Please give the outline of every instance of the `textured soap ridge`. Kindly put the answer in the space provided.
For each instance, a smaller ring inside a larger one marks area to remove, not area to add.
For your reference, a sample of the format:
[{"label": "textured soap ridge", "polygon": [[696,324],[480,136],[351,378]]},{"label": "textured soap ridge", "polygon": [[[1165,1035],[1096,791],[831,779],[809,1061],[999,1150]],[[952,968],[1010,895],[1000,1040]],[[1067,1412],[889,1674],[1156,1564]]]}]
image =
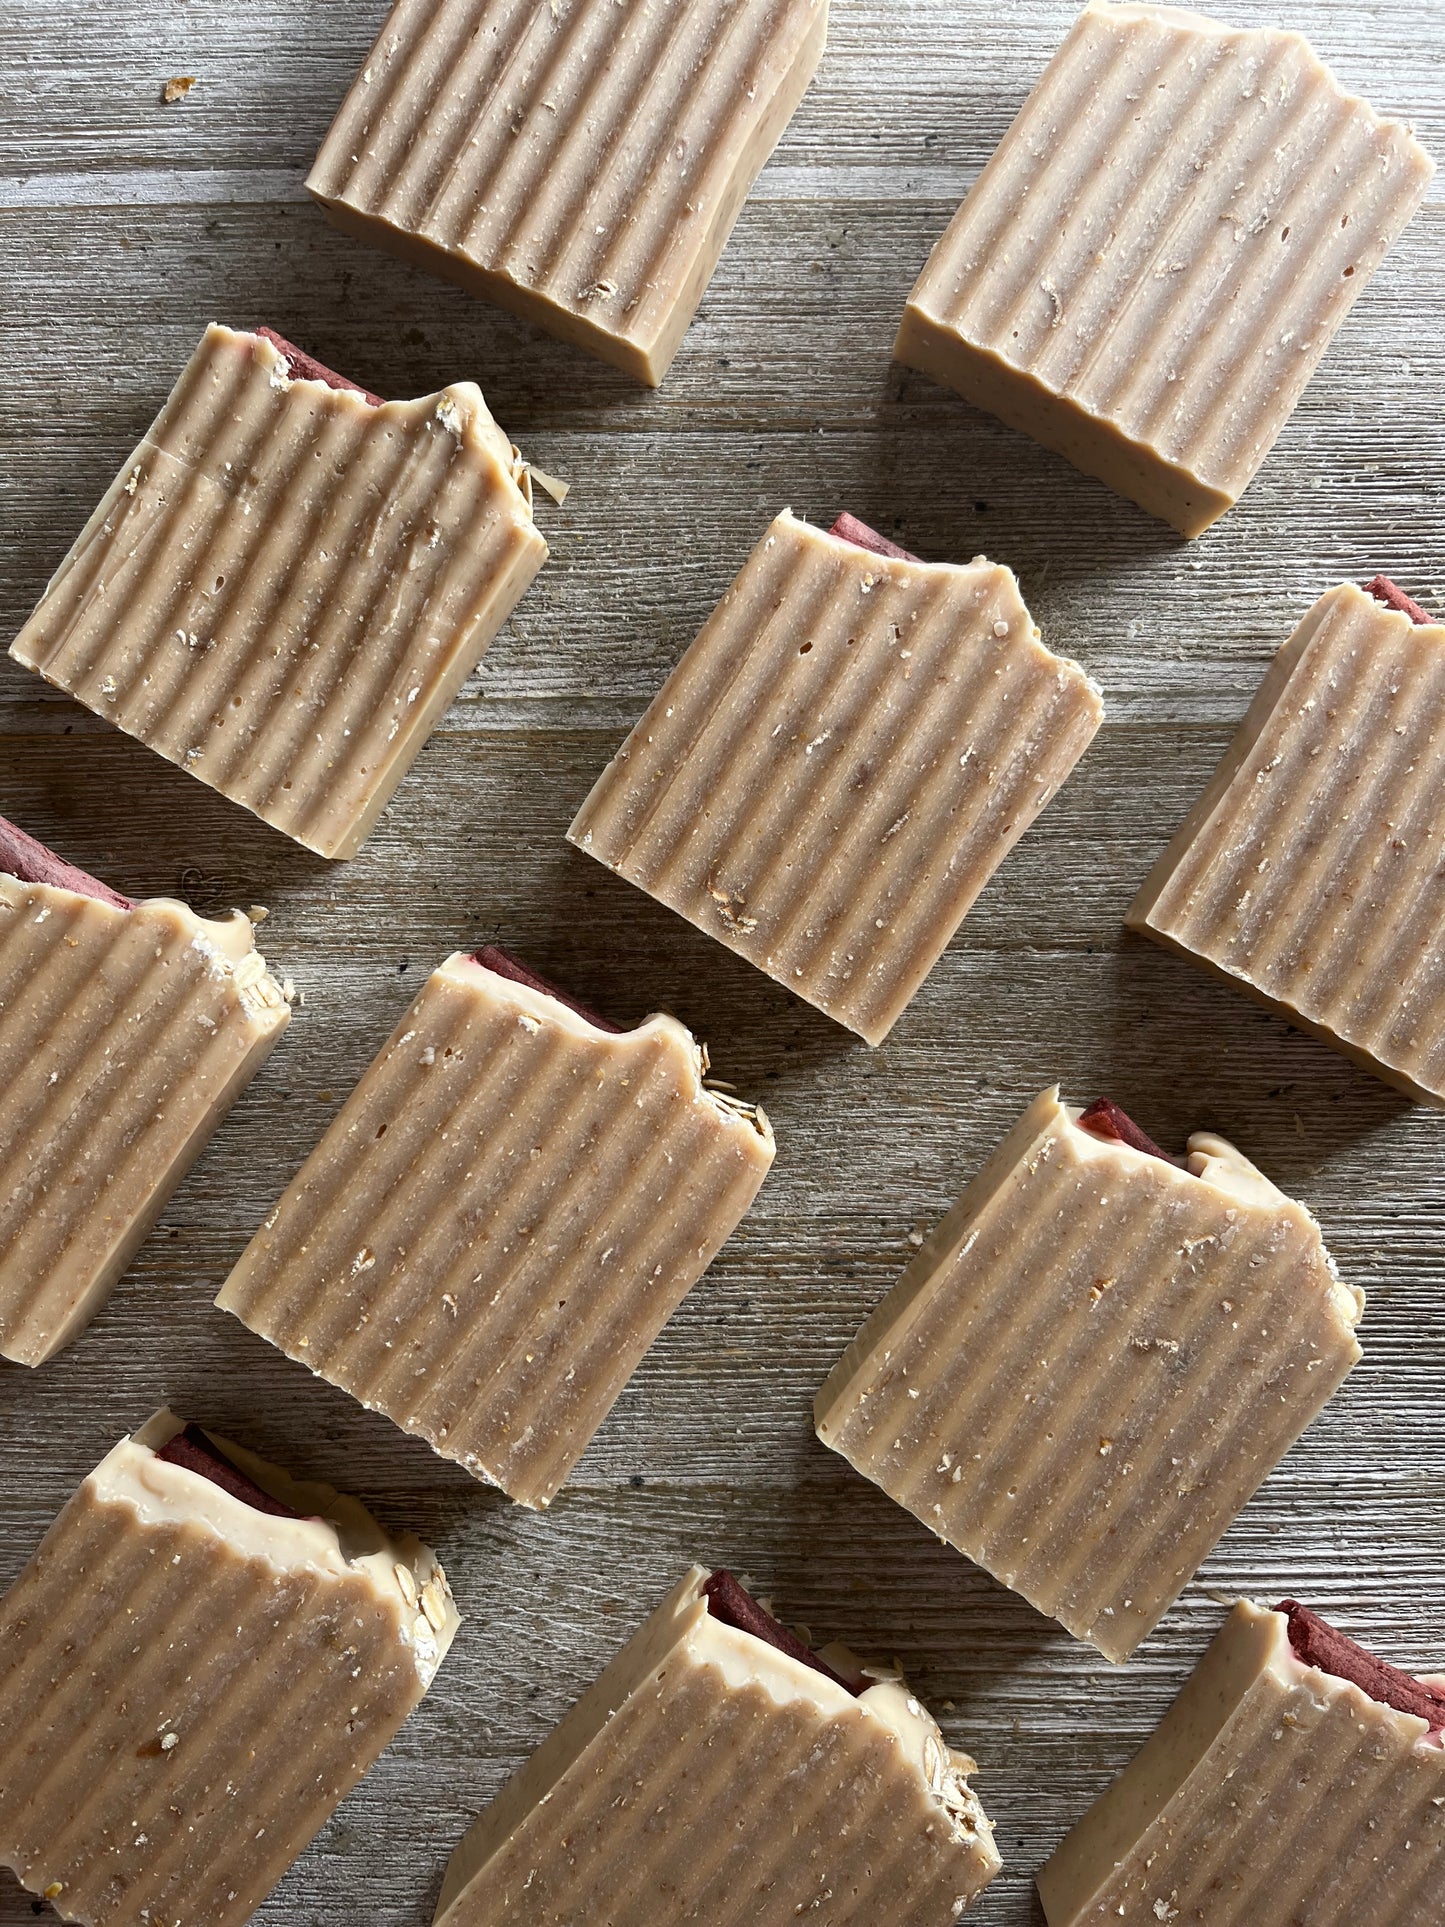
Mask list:
[{"label": "textured soap ridge", "polygon": [[[1434,165],[1405,128],[1344,91],[1300,35],[1273,28],[1233,29],[1181,8],[1096,4],[1085,9],[933,253],[910,298],[898,357],[936,375],[1194,535],[1232,504],[1268,454],[1338,326],[1425,195]],[[1129,446],[1101,457],[1098,424]]]},{"label": "textured soap ridge", "polygon": [[[820,1437],[938,1535],[1114,1661],[1124,1659],[1157,1622],[1258,1485],[1321,1408],[1360,1354],[1352,1329],[1361,1300],[1339,1283],[1313,1218],[1271,1187],[1248,1203],[1205,1178],[1074,1128],[1055,1091],[1043,1092],[921,1250],[827,1380],[814,1406]],[[1223,1141],[1196,1137],[1191,1149],[1212,1149]]]},{"label": "textured soap ridge", "polygon": [[660,382],[705,288],[748,190],[795,108],[823,52],[827,0],[657,0],[621,7],[608,0],[398,0],[318,155],[306,186],[334,221],[547,326],[648,382]]},{"label": "textured soap ridge", "polygon": [[660,1016],[621,1036],[601,1032],[551,998],[455,955],[435,972],[233,1271],[217,1301],[278,1347],[525,1504],[544,1507],[566,1478],[654,1338],[745,1213],[772,1162],[773,1138],[762,1115],[701,1086],[698,1048],[676,1020]]},{"label": "textured soap ridge", "polygon": [[131,1499],[107,1496],[91,1478],[70,1500],[0,1607],[0,1859],[64,1918],[113,1927],[240,1927],[388,1742],[425,1692],[398,1600],[386,1598],[369,1575],[284,1567],[233,1546],[209,1525],[191,1517],[141,1520]]},{"label": "textured soap ridge", "polygon": [[784,513],[777,518],[581,808],[568,833],[570,841],[874,1044],[881,1041],[920,985],[997,865],[1070,773],[1102,721],[1102,701],[1080,666],[1045,649],[1010,571],[981,559],[963,567],[902,561],[872,554]]},{"label": "textured soap ridge", "polygon": [[1151,872],[1128,915],[1129,926],[1209,966],[1423,1102],[1445,1106],[1445,824],[1438,804],[1445,786],[1445,624],[1418,625],[1348,583],[1321,597],[1280,651],[1211,784]]},{"label": "textured soap ridge", "polygon": [[[1283,1616],[1237,1605],[1180,1699],[1197,1746],[1211,1736],[1182,1785],[1160,1785],[1161,1759],[1140,1757],[1137,1797],[1158,1806],[1141,1832],[1121,1827],[1123,1805],[1108,1809],[1133,1767],[1067,1837],[1038,1878],[1050,1927],[1117,1927],[1117,1921],[1174,1920],[1217,1927],[1272,1927],[1307,1921],[1310,1927],[1421,1927],[1437,1918],[1445,1848],[1445,1749],[1422,1741],[1423,1722],[1405,1718],[1330,1675],[1291,1662],[1282,1630],[1262,1663],[1247,1652]],[[1218,1671],[1236,1648],[1240,1666],[1258,1668],[1242,1691],[1225,1688]]]},{"label": "textured soap ridge", "polygon": [[788,1660],[761,1660],[755,1677],[747,1650],[758,1643],[698,1616],[693,1596],[704,1573],[696,1568],[508,1786],[455,1854],[438,1910],[437,1927],[551,1927],[560,1920],[603,1919],[612,1927],[657,1927],[661,1920],[749,1922],[749,1927],[793,1927],[800,1918],[827,1921],[831,1927],[940,1927],[959,1916],[999,1869],[988,1822],[928,1716],[912,1703],[926,1766],[915,1765],[898,1731],[857,1699]]},{"label": "textured soap ridge", "polygon": [[211,325],[157,420],[120,473],[12,646],[10,654],[142,742],[322,855],[352,856],[430,732],[546,557],[546,545],[533,525],[521,467],[474,385],[462,382],[421,400],[372,405],[358,392],[287,377],[287,361],[269,340]]},{"label": "textured soap ridge", "polygon": [[244,952],[235,963],[217,947],[224,932],[175,902],[154,901],[126,909],[75,892],[0,874],[0,1125],[0,1353],[21,1363],[40,1364],[76,1334],[120,1275],[215,1126],[269,1053],[289,1019],[289,1007],[246,933]]}]

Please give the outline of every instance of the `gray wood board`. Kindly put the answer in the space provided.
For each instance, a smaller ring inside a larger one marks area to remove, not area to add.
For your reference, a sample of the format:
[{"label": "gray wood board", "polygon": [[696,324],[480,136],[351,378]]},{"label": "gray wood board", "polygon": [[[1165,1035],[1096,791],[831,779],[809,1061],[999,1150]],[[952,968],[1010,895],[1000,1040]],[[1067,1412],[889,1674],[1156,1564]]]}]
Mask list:
[{"label": "gray wood board", "polygon": [[[1068,0],[837,0],[824,66],[750,201],[664,390],[653,395],[461,294],[330,232],[300,191],[306,165],[385,12],[379,1],[0,0],[0,632],[13,633],[210,318],[272,325],[382,393],[408,395],[471,376],[528,455],[576,485],[564,508],[538,507],[554,557],[423,754],[361,858],[341,868],[313,859],[4,660],[0,665],[0,808],[130,893],[182,892],[202,910],[267,903],[264,949],[306,996],[283,1046],[223,1126],[105,1311],[75,1347],[38,1373],[0,1370],[0,1585],[10,1582],[66,1495],[113,1440],[166,1398],[304,1472],[333,1479],[438,1545],[469,1620],[432,1696],[257,1917],[269,1927],[423,1926],[456,1837],[694,1555],[748,1572],[792,1619],[901,1661],[954,1740],[977,1754],[1006,1869],[971,1917],[995,1927],[1038,1920],[1030,1875],[1158,1717],[1220,1619],[1217,1595],[1298,1593],[1408,1665],[1445,1660],[1439,1363],[1445,1332],[1443,1124],[1179,961],[1122,936],[1120,916],[1154,855],[1205,781],[1272,652],[1323,585],[1383,568],[1427,599],[1444,592],[1445,197],[1439,186],[1354,313],[1245,504],[1194,547],[888,357],[898,313],[918,266],[1069,23]],[[1057,1077],[1074,1098],[1111,1093],[1165,1140],[1219,1128],[1316,1209],[1345,1275],[1368,1291],[1363,1362],[1127,1670],[1114,1670],[944,1547],[812,1439],[809,1399],[856,1325],[1031,1094]],[[550,1515],[528,1516],[287,1361],[209,1305],[228,1267],[431,966],[455,946],[498,937],[620,1019],[669,1007],[711,1041],[717,1072],[768,1105],[781,1152],[755,1210],[658,1342]],[[1050,644],[1080,658],[1106,687],[1109,720],[1071,782],[1001,871],[886,1047],[873,1053],[561,842],[571,811],[773,513],[785,503],[816,519],[847,506],[931,557],[988,552],[1014,565]],[[1339,72],[1445,156],[1445,5],[1294,0],[1287,10]],[[0,1875],[0,1927],[31,1919],[31,1902]],[[197,75],[189,100],[162,108],[162,82]],[[1227,0],[1231,19],[1270,20],[1257,0]]]}]

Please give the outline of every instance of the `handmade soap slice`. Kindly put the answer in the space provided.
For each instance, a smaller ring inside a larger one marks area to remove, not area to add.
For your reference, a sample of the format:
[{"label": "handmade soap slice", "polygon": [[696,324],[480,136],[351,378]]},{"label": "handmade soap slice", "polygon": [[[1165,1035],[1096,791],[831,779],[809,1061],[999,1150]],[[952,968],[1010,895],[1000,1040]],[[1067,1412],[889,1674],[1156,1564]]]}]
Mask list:
[{"label": "handmade soap slice", "polygon": [[527,472],[470,382],[413,402],[378,402],[268,332],[242,333],[209,326],[162,412],[94,513],[10,649],[14,657],[159,753],[325,857],[353,856],[431,731],[547,556],[532,520]]},{"label": "handmade soap slice", "polygon": [[317,157],[306,186],[335,225],[448,278],[654,386],[661,382],[703,294],[748,192],[802,97],[824,48],[828,0],[655,0],[647,6],[618,6],[615,0],[555,0],[539,6],[507,0],[397,0]]},{"label": "handmade soap slice", "polygon": [[894,354],[1056,451],[1190,537],[1231,508],[1268,454],[1345,315],[1424,197],[1434,166],[1406,129],[1345,92],[1300,35],[1273,28],[1234,29],[1187,9],[1159,5],[1087,5],[928,261],[906,306]]},{"label": "handmade soap slice", "polygon": [[665,1922],[724,1920],[754,1927],[792,1927],[805,1918],[838,1927],[937,1927],[958,1917],[1000,1868],[989,1823],[967,1781],[975,1763],[950,1750],[934,1722],[896,1673],[863,1672],[836,1647],[819,1659],[760,1608],[729,1575],[693,1568],[479,1819],[453,1855],[437,1906],[436,1927],[554,1927],[558,1922],[606,1921],[609,1927],[659,1927]]},{"label": "handmade soap slice", "polygon": [[453,955],[437,969],[241,1258],[216,1301],[278,1347],[527,1506],[545,1507],[569,1474],[654,1338],[746,1212],[773,1161],[773,1137],[763,1113],[705,1085],[706,1052],[674,1018],[655,1014],[631,1032],[606,1027],[495,950]]},{"label": "handmade soap slice", "polygon": [[1314,1220],[1223,1139],[1201,1132],[1190,1138],[1187,1165],[1169,1159],[1112,1104],[1065,1108],[1055,1088],[1040,1094],[865,1324],[816,1398],[818,1436],[942,1538],[1112,1660],[1123,1661],[1156,1623],[1263,1479],[1361,1356],[1353,1333],[1364,1295],[1341,1284]]},{"label": "handmade soap slice", "polygon": [[1117,1923],[1177,1922],[1179,1927],[1425,1927],[1440,1920],[1445,1869],[1445,1700],[1436,1688],[1384,1665],[1292,1601],[1271,1612],[1244,1601],[1236,1605],[1173,1706],[1135,1759],[1067,1836],[1036,1879],[1049,1927],[1117,1927]]},{"label": "handmade soap slice", "polygon": [[267,1057],[290,1018],[286,998],[257,951],[250,921],[238,911],[225,921],[202,920],[181,902],[159,899],[136,904],[65,862],[4,819],[0,821],[0,1356],[38,1366],[75,1337],[99,1308],[220,1121]]},{"label": "handmade soap slice", "polygon": [[777,518],[577,814],[569,840],[874,1045],[894,1024],[999,863],[1073,769],[1102,721],[1101,697],[1080,666],[1045,649],[1010,571],[980,558],[965,567],[922,563],[848,519],[827,533],[784,513]]},{"label": "handmade soap slice", "polygon": [[1343,583],[1321,597],[1278,653],[1214,778],[1148,876],[1126,919],[1129,927],[1200,962],[1421,1102],[1445,1106],[1445,819],[1439,803],[1445,788],[1445,629],[1380,577],[1368,593]]},{"label": "handmade soap slice", "polygon": [[409,1535],[393,1541],[357,1502],[324,1485],[299,1482],[243,1449],[161,1412],[103,1459],[66,1505],[0,1607],[0,1860],[67,1921],[114,1927],[240,1927],[380,1753],[429,1687],[459,1622],[444,1575],[430,1551]]}]

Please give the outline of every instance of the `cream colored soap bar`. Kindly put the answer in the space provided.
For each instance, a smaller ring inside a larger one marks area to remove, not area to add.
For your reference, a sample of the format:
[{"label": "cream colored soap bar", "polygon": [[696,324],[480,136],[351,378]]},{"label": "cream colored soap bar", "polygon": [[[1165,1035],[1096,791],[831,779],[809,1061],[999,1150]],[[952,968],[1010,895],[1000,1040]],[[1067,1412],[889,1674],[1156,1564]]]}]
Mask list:
[{"label": "cream colored soap bar", "polygon": [[599,1026],[494,952],[455,954],[437,969],[228,1278],[217,1302],[275,1345],[524,1504],[544,1507],[564,1482],[654,1338],[744,1215],[773,1161],[773,1137],[763,1114],[705,1085],[706,1055],[677,1020],[658,1014],[627,1033]]},{"label": "cream colored soap bar", "polygon": [[1406,129],[1345,92],[1300,35],[1271,27],[1233,28],[1181,7],[1102,3],[1087,5],[928,261],[907,303],[894,354],[1051,448],[1185,534],[1195,537],[1235,503],[1269,452],[1341,322],[1424,197],[1434,166]]},{"label": "cream colored soap bar", "polygon": [[417,401],[380,403],[269,335],[209,327],[165,407],[90,519],[11,648],[11,655],[159,753],[323,856],[353,856],[436,723],[546,558],[546,545],[532,522],[527,472],[470,382]]},{"label": "cream colored soap bar", "polygon": [[452,1857],[438,1905],[435,1927],[550,1927],[587,1920],[628,1927],[711,1920],[784,1927],[806,1920],[833,1927],[941,1927],[961,1914],[999,1869],[991,1827],[967,1781],[975,1763],[950,1751],[933,1720],[895,1673],[876,1671],[843,1684],[786,1634],[748,1599],[745,1619],[768,1627],[765,1638],[717,1616],[708,1589],[719,1576],[695,1566],[476,1823]]},{"label": "cream colored soap bar", "polygon": [[1343,583],[1317,601],[1276,657],[1213,780],[1151,872],[1127,916],[1129,927],[1197,960],[1420,1101],[1445,1107],[1445,823],[1439,803],[1445,784],[1445,628],[1377,578],[1404,609]]},{"label": "cream colored soap bar", "polygon": [[444,1576],[430,1552],[412,1537],[392,1541],[360,1505],[322,1485],[300,1483],[237,1446],[201,1437],[164,1411],[110,1452],[66,1505],[0,1607],[0,1860],[65,1920],[93,1927],[241,1927],[425,1694],[459,1623]]},{"label": "cream colored soap bar", "polygon": [[1112,1106],[1064,1107],[1055,1088],[1037,1098],[866,1323],[819,1393],[815,1407],[818,1435],[938,1535],[1116,1662],[1148,1634],[1265,1476],[1324,1404],[1360,1355],[1353,1331],[1364,1297],[1340,1283],[1315,1221],[1220,1137],[1192,1136],[1185,1169],[1166,1159]]},{"label": "cream colored soap bar", "polygon": [[[1050,1927],[1309,1927],[1432,1927],[1441,1920],[1445,1865],[1445,1750],[1440,1742],[1445,1700],[1327,1629],[1328,1670],[1297,1651],[1292,1636],[1301,1609],[1267,1611],[1243,1601],[1236,1605],[1174,1705],[1136,1758],[1060,1845],[1036,1881]],[[1400,1707],[1426,1704],[1424,1716]]]},{"label": "cream colored soap bar", "polygon": [[289,1020],[289,1006],[255,946],[251,924],[241,912],[219,922],[200,919],[178,901],[133,903],[74,870],[0,818],[0,1355],[31,1366],[42,1363],[74,1338],[100,1307],[220,1121],[267,1057]]},{"label": "cream colored soap bar", "polygon": [[979,558],[967,566],[926,564],[885,542],[882,553],[784,514],[777,518],[577,814],[569,840],[873,1044],[884,1039],[1004,856],[1070,773],[1103,719],[1100,695],[1079,665],[1046,649],[1009,570]]},{"label": "cream colored soap bar", "polygon": [[306,185],[335,225],[448,278],[654,386],[661,382],[707,286],[745,198],[807,88],[825,44],[828,0],[543,0],[397,0],[322,146]]}]

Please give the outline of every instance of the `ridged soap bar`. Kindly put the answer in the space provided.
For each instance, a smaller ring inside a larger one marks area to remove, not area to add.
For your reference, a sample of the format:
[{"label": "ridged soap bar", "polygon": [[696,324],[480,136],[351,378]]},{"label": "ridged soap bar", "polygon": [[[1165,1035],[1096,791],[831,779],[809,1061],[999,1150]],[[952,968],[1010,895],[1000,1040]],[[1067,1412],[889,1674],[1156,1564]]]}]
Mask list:
[{"label": "ridged soap bar", "polygon": [[79,1487],[0,1606],[0,1860],[66,1921],[113,1927],[242,1927],[424,1696],[459,1624],[445,1577],[429,1551],[411,1536],[392,1540],[358,1503],[323,1485],[299,1482],[227,1440],[205,1438],[164,1410],[112,1450]]},{"label": "ridged soap bar", "polygon": [[[248,918],[204,921],[179,902],[161,899],[132,904],[55,858],[0,820],[0,1207],[0,1356],[37,1366],[70,1342],[97,1311],[222,1118],[264,1061],[289,1021],[289,1006],[256,947]],[[69,876],[76,888],[36,879],[37,873]]]},{"label": "ridged soap bar", "polygon": [[747,194],[801,99],[824,48],[827,0],[510,0],[397,0],[321,148],[306,185],[334,223],[527,318],[652,386],[661,382],[702,297]]},{"label": "ridged soap bar", "polygon": [[1345,92],[1299,34],[1271,28],[1232,29],[1194,11],[1162,5],[1087,5],[928,261],[909,299],[894,351],[899,361],[929,374],[1193,537],[1233,506],[1270,451],[1342,320],[1424,197],[1434,166],[1406,128]]},{"label": "ridged soap bar", "polygon": [[1196,960],[1420,1101],[1445,1107],[1445,728],[1445,626],[1342,583],[1323,594],[1278,653],[1214,778],[1150,873],[1127,916],[1128,927]]},{"label": "ridged soap bar", "polygon": [[677,1020],[658,1014],[627,1033],[605,1029],[546,989],[457,953],[436,970],[232,1272],[216,1302],[281,1349],[529,1507],[545,1507],[571,1471],[652,1341],[746,1212],[772,1163],[773,1138],[763,1114],[704,1084],[706,1055]]},{"label": "ridged soap bar", "polygon": [[1290,1628],[1300,1609],[1269,1611],[1242,1601],[1236,1605],[1169,1712],[1135,1759],[1062,1842],[1036,1879],[1049,1927],[1112,1927],[1174,1922],[1179,1927],[1432,1927],[1441,1920],[1445,1861],[1445,1753],[1438,1727],[1355,1684],[1353,1675],[1394,1674],[1392,1685],[1418,1686],[1327,1628],[1328,1645],[1347,1648],[1344,1677],[1297,1653]]},{"label": "ridged soap bar", "polygon": [[[844,1686],[809,1662],[714,1614],[706,1569],[694,1567],[475,1824],[452,1857],[438,1905],[435,1927],[552,1927],[585,1920],[627,1927],[710,1921],[784,1927],[810,1920],[838,1927],[941,1927],[960,1916],[1000,1867],[989,1823],[967,1781],[975,1763],[950,1750],[930,1715],[891,1669],[873,1669]],[[750,1602],[752,1623],[771,1621]]]},{"label": "ridged soap bar", "polygon": [[1222,1138],[1196,1133],[1186,1167],[1167,1159],[1124,1119],[1132,1143],[1087,1123],[1051,1089],[1035,1101],[868,1320],[817,1396],[818,1436],[939,1536],[1116,1662],[1148,1634],[1251,1495],[1361,1356],[1353,1332],[1364,1297],[1341,1283],[1310,1212],[1280,1192]]},{"label": "ridged soap bar", "polygon": [[270,337],[209,327],[163,410],[83,530],[12,646],[11,655],[165,757],[324,857],[353,856],[438,720],[546,558],[546,544],[532,522],[527,472],[471,382],[419,400],[379,402]]},{"label": "ridged soap bar", "polygon": [[869,547],[780,514],[584,803],[567,834],[572,842],[869,1042],[880,1043],[927,975],[993,871],[1074,768],[1102,721],[1102,700],[1081,667],[1045,648],[1011,571],[980,558],[965,566],[923,563],[891,544]]}]

